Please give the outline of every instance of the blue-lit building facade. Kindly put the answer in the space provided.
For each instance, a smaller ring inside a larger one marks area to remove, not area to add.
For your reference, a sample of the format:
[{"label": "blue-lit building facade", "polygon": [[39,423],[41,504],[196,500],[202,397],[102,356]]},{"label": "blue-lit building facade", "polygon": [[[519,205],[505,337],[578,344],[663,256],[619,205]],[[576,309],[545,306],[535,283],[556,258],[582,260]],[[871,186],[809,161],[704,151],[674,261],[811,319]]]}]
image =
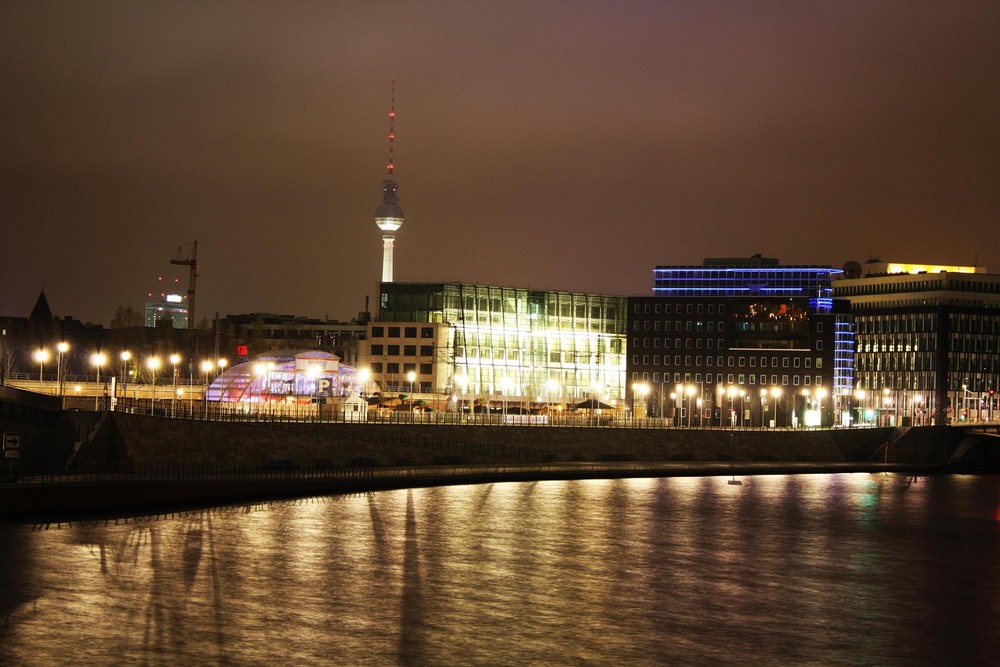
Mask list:
[{"label": "blue-lit building facade", "polygon": [[849,419],[849,402],[853,387],[854,337],[848,302],[833,299],[832,283],[843,271],[826,266],[783,266],[775,259],[756,256],[746,258],[706,259],[702,265],[654,267],[653,295],[628,298],[628,400],[638,415],[667,419],[683,425],[788,426],[831,425]]}]

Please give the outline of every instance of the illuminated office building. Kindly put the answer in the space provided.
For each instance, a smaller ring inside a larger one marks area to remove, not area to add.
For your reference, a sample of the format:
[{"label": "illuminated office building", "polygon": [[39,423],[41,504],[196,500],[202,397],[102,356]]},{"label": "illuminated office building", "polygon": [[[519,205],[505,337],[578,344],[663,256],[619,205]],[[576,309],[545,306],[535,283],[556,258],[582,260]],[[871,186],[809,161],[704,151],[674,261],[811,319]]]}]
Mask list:
[{"label": "illuminated office building", "polygon": [[843,270],[824,266],[781,266],[778,260],[757,255],[749,258],[706,259],[701,266],[656,266],[653,271],[653,295],[628,298],[628,390],[630,403],[644,405],[646,414],[693,424],[760,425],[791,426],[835,423],[839,419],[853,384],[853,336],[847,302],[834,301],[831,283]]},{"label": "illuminated office building", "polygon": [[454,395],[464,402],[506,401],[527,406],[533,403],[567,403],[593,397],[619,404],[624,395],[626,297],[457,283],[382,283],[377,320],[368,325],[369,360],[372,378],[388,391],[405,391],[412,386],[414,391]]},{"label": "illuminated office building", "polygon": [[856,379],[856,399],[870,420],[884,424],[943,424],[949,421],[986,421],[998,419],[996,393],[1000,386],[1000,275],[987,274],[982,267],[892,263],[873,260],[863,266],[853,261],[845,267],[847,276],[833,284],[835,296],[850,301],[857,332]]},{"label": "illuminated office building", "polygon": [[174,329],[188,329],[188,309],[184,296],[176,294],[164,294],[161,300],[145,303],[145,327],[156,327],[160,322],[169,321]]}]

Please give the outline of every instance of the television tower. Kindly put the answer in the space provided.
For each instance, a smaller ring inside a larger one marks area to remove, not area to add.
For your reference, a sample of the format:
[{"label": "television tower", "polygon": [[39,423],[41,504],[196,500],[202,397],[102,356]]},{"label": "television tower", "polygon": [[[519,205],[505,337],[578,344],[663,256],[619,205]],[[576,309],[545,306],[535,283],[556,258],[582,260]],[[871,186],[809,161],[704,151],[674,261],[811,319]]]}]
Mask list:
[{"label": "television tower", "polygon": [[375,213],[375,223],[383,233],[383,245],[382,282],[393,282],[393,254],[395,233],[404,222],[403,213],[398,203],[397,190],[397,185],[393,178],[394,166],[393,150],[394,146],[394,113],[395,79],[392,78],[392,97],[389,115],[389,133],[388,137],[389,157],[387,168],[387,176],[382,183],[383,192],[382,201]]}]

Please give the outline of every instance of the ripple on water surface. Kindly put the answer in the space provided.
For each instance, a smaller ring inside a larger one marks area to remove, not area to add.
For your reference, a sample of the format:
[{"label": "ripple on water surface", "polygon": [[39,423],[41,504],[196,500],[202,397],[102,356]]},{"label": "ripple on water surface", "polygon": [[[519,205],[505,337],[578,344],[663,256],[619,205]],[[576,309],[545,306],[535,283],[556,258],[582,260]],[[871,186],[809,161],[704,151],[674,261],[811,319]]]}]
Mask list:
[{"label": "ripple on water surface", "polygon": [[0,663],[51,664],[62,662],[169,664],[575,664],[744,663],[752,659],[773,664],[988,664],[999,633],[1000,484],[995,477],[908,478],[901,476],[846,474],[744,478],[744,486],[728,485],[725,477],[511,483],[409,490],[254,505],[133,519],[44,526],[1,525],[4,566],[0,572]]}]

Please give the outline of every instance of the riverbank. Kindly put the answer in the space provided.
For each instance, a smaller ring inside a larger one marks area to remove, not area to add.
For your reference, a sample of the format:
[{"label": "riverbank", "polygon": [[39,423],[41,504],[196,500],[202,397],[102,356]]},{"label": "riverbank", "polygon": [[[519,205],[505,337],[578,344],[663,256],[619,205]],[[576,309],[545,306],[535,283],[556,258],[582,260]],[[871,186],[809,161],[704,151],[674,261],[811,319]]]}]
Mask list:
[{"label": "riverbank", "polygon": [[184,479],[158,479],[128,474],[49,476],[23,480],[14,484],[0,484],[0,517],[23,522],[63,521],[96,516],[128,516],[237,503],[338,494],[363,493],[410,488],[512,482],[592,479],[728,476],[750,484],[754,476],[769,475],[855,473],[898,473],[920,475],[933,473],[937,468],[923,464],[875,463],[778,463],[767,462],[705,463],[629,462],[612,464],[574,463],[400,467],[381,469],[361,468],[329,475],[303,474],[292,471],[275,471],[259,478],[191,477]]}]

